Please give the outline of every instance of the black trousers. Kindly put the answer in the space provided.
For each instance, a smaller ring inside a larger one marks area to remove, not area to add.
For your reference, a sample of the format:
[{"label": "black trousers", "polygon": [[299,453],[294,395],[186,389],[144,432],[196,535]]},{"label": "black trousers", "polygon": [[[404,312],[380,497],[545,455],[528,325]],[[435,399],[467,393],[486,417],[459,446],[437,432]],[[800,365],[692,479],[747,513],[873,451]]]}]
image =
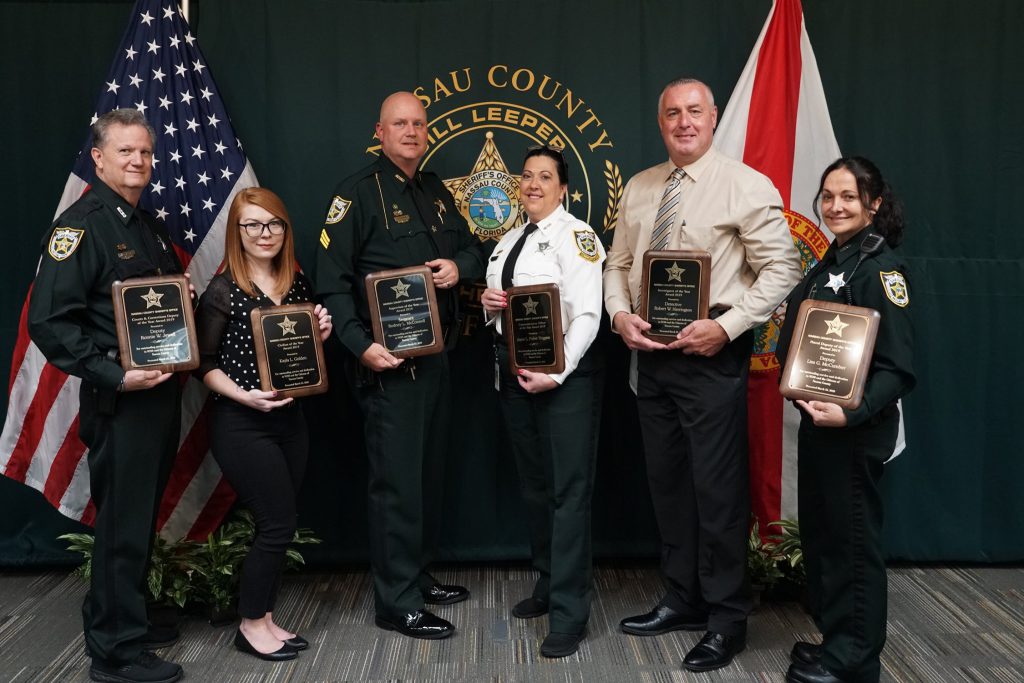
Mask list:
[{"label": "black trousers", "polygon": [[365,440],[369,467],[368,493],[370,553],[377,615],[391,620],[424,607],[423,593],[434,581],[426,569],[433,558],[439,534],[450,412],[450,377],[447,354],[442,353],[405,360],[398,369],[372,374],[372,381],[360,390],[359,398],[364,417]]},{"label": "black trousers", "polygon": [[240,581],[238,612],[243,618],[258,619],[274,609],[287,548],[293,537],[297,526],[296,498],[304,476],[308,453],[308,431],[301,407],[295,404],[265,413],[247,407],[225,398],[213,401],[210,430],[213,455],[241,502],[253,515],[256,526],[254,542],[242,566]]},{"label": "black trousers", "polygon": [[744,630],[752,603],[746,575],[746,543],[750,512],[747,437],[747,380],[752,337],[749,331],[726,345],[715,357],[692,356],[672,351],[638,353],[638,409],[643,437],[649,485],[662,543],[661,564],[668,590],[661,604],[695,616],[708,615],[708,630],[734,636]]},{"label": "black trousers", "polygon": [[509,371],[507,347],[499,343],[496,347],[499,362],[502,412],[515,459],[529,527],[533,566],[539,574],[532,596],[549,602],[549,631],[557,633],[581,633],[587,624],[593,592],[591,526],[591,509],[603,384],[603,367],[600,356],[590,349],[560,387],[533,395],[525,391]]},{"label": "black trousers", "polygon": [[91,494],[96,513],[94,529],[95,535],[90,589],[83,605],[83,619],[86,647],[91,657],[113,664],[131,661],[142,651],[140,640],[148,631],[146,577],[160,501],[172,467],[180,436],[180,385],[175,377],[149,390],[123,393],[100,389],[83,380],[80,389],[79,436],[88,448]]},{"label": "black trousers", "polygon": [[887,600],[887,579],[881,541],[883,509],[879,485],[884,462],[892,453],[898,433],[899,411],[892,405],[866,424],[847,428],[815,427],[811,419],[804,414],[799,430],[798,453],[798,505],[811,608],[823,637],[822,662],[832,672],[845,680],[860,683],[876,683],[880,675],[879,657],[886,638]]}]

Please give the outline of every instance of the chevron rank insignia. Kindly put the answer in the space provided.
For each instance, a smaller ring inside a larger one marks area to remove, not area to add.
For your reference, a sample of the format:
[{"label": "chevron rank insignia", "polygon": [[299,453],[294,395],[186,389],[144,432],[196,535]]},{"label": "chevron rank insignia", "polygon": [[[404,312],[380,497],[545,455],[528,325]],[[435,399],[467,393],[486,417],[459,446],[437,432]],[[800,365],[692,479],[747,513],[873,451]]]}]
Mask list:
[{"label": "chevron rank insignia", "polygon": [[591,262],[596,262],[599,258],[599,254],[597,246],[596,235],[591,231],[574,231],[575,241],[581,257]]},{"label": "chevron rank insignia", "polygon": [[72,255],[80,243],[85,230],[67,227],[56,227],[51,237],[48,248],[48,252],[53,259],[57,261],[63,261]]},{"label": "chevron rank insignia", "polygon": [[886,296],[894,304],[901,307],[906,307],[909,303],[909,293],[906,281],[903,275],[897,271],[880,272],[880,276]]},{"label": "chevron rank insignia", "polygon": [[345,216],[352,204],[351,200],[345,200],[339,195],[335,195],[332,200],[325,222],[332,225],[340,222]]},{"label": "chevron rank insignia", "polygon": [[321,232],[319,240],[324,249],[328,248],[330,244],[330,237],[325,227]]}]

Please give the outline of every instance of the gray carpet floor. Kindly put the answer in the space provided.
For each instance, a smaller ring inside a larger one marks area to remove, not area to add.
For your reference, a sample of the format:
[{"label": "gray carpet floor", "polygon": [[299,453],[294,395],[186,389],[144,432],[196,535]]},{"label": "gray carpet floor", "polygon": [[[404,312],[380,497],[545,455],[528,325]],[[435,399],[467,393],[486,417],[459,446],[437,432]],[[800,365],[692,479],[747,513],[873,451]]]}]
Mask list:
[{"label": "gray carpet floor", "polygon": [[[537,650],[547,628],[545,619],[524,621],[511,618],[508,608],[531,591],[532,577],[526,566],[454,566],[437,573],[441,581],[462,583],[472,590],[472,598],[464,603],[435,609],[459,627],[455,637],[435,642],[412,640],[374,627],[370,581],[365,569],[352,568],[287,576],[275,615],[282,624],[294,628],[311,641],[311,648],[289,663],[269,664],[237,652],[232,645],[234,626],[215,628],[197,618],[183,621],[181,641],[159,653],[183,665],[187,682],[413,681],[432,682],[468,681],[569,683],[783,681],[793,640],[817,640],[813,624],[796,603],[762,603],[750,619],[747,649],[723,670],[699,675],[683,671],[679,662],[701,634],[679,632],[644,639],[618,633],[619,619],[646,610],[660,598],[662,590],[656,567],[651,564],[601,564],[596,571],[597,591],[586,640],[576,655],[560,660],[544,660]],[[956,681],[1019,683],[1024,680],[1024,568],[983,567],[979,568],[908,567],[889,570],[890,601],[888,641],[883,657],[883,681],[915,682]],[[79,611],[86,586],[67,571],[0,573],[0,681],[87,681],[89,661],[84,652]]]}]

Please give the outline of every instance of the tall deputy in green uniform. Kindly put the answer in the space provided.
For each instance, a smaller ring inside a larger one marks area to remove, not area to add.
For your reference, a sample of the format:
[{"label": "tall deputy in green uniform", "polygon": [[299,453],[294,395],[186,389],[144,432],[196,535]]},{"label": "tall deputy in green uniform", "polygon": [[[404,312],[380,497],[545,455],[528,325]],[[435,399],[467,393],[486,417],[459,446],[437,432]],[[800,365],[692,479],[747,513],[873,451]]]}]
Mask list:
[{"label": "tall deputy in green uniform", "polygon": [[880,673],[879,656],[886,638],[887,591],[886,570],[881,545],[882,503],[879,485],[884,463],[894,451],[899,427],[898,399],[913,389],[912,348],[913,337],[906,269],[897,247],[903,235],[903,214],[876,166],[861,156],[836,160],[824,171],[819,189],[822,217],[836,238],[819,263],[789,295],[787,319],[780,334],[777,356],[784,363],[798,308],[805,298],[873,308],[882,315],[860,406],[850,411],[826,401],[796,401],[802,410],[798,438],[798,506],[812,612],[824,640],[820,646],[800,641],[793,648],[787,681],[799,683],[877,683]]},{"label": "tall deputy in green uniform", "polygon": [[315,287],[334,316],[336,334],[358,363],[359,399],[365,418],[365,439],[369,464],[370,545],[377,625],[413,637],[435,639],[453,634],[452,624],[424,609],[424,604],[450,604],[468,598],[465,587],[439,585],[426,570],[437,537],[450,411],[449,363],[445,353],[401,361],[373,340],[363,277],[372,272],[426,264],[432,269],[442,323],[448,336],[458,334],[452,328],[457,304],[455,288],[458,282],[483,276],[485,255],[474,237],[438,176],[417,170],[427,146],[427,113],[413,94],[399,91],[384,100],[376,130],[381,143],[381,156],[373,163],[341,182],[332,198],[320,239]]},{"label": "tall deputy in green uniform", "polygon": [[114,280],[183,272],[165,227],[136,205],[151,176],[155,134],[141,113],[133,109],[121,109],[102,115],[92,126],[95,178],[91,190],[60,215],[44,238],[40,264],[31,295],[28,316],[29,335],[50,363],[81,380],[79,437],[87,447],[92,499],[96,510],[90,591],[83,606],[85,642],[93,661],[90,673],[93,680],[144,681],[174,681],[181,677],[181,668],[144,651],[155,642],[168,637],[149,631],[143,590],[159,502],[177,449],[180,418],[180,389],[169,373],[143,370],[124,371],[117,360],[118,347],[111,290]]}]

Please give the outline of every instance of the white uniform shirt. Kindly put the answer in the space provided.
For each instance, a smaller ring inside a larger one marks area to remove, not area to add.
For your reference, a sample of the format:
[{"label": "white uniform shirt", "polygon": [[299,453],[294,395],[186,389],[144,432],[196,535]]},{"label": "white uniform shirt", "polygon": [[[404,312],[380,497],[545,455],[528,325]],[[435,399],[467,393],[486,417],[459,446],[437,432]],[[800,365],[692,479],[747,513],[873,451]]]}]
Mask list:
[{"label": "white uniform shirt", "polygon": [[[513,286],[553,283],[559,287],[564,345],[565,370],[561,373],[548,375],[560,384],[576,367],[584,354],[596,337],[600,321],[602,302],[602,264],[605,259],[605,251],[600,241],[590,227],[559,206],[546,218],[538,223],[538,229],[528,236],[514,268]],[[501,290],[501,275],[508,253],[520,238],[526,226],[519,226],[506,233],[493,251],[486,272],[487,287]],[[489,319],[488,324],[495,324],[501,332],[501,314]]]}]

